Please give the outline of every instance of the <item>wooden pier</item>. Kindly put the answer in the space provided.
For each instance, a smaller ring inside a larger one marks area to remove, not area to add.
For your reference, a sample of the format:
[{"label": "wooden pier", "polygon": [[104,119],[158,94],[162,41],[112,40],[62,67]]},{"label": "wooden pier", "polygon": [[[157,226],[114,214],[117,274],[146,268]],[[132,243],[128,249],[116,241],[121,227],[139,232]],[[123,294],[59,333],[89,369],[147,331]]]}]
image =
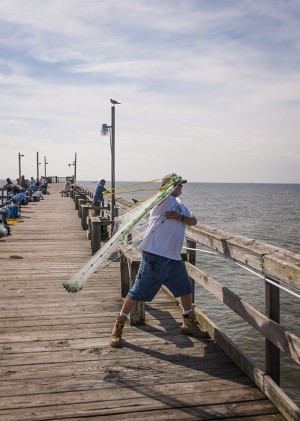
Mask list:
[{"label": "wooden pier", "polygon": [[270,401],[241,371],[213,340],[200,340],[180,334],[181,310],[163,289],[153,302],[146,305],[146,325],[134,327],[127,325],[124,332],[124,346],[120,349],[111,349],[108,343],[113,323],[121,305],[120,263],[114,262],[100,272],[93,275],[82,291],[76,294],[69,294],[62,286],[91,256],[91,246],[71,199],[67,197],[61,197],[62,184],[52,184],[43,201],[23,206],[19,223],[13,226],[12,236],[0,239],[0,353],[0,421],[67,420],[177,420],[194,420],[241,419],[266,421],[285,419]]}]

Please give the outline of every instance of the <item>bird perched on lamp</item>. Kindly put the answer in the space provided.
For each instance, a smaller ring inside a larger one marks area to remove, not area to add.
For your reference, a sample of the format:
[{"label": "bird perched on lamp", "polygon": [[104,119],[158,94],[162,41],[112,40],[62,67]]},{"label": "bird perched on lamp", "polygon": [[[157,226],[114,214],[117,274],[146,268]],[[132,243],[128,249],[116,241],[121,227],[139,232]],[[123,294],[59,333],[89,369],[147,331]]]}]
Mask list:
[{"label": "bird perched on lamp", "polygon": [[110,99],[110,101],[113,105],[120,104],[121,104],[121,103],[113,99]]}]

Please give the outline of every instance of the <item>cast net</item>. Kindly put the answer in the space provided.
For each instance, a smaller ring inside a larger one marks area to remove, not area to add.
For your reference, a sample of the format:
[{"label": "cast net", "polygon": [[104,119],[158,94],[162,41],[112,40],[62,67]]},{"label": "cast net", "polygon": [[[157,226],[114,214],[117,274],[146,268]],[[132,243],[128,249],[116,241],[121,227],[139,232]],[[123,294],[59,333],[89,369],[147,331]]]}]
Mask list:
[{"label": "cast net", "polygon": [[[100,270],[117,250],[122,243],[129,243],[134,247],[141,241],[146,230],[147,224],[145,217],[148,215],[152,208],[160,203],[170,194],[181,179],[181,177],[173,173],[169,182],[162,187],[160,189],[156,194],[146,201],[138,202],[134,207],[130,209],[123,215],[115,220],[115,227],[113,235],[111,237],[98,252],[95,253],[69,281],[63,284],[64,288],[69,292],[75,293],[81,290],[86,282],[93,273]],[[157,226],[163,222],[158,219]]]}]

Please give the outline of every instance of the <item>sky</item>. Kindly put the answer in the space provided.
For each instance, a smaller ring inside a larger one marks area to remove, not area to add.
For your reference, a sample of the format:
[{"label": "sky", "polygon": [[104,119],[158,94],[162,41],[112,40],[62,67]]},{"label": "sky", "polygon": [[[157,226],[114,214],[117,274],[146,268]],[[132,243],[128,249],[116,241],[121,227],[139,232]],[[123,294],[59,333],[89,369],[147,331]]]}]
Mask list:
[{"label": "sky", "polygon": [[117,181],[158,179],[173,171],[194,182],[299,183],[300,179],[300,4],[298,0],[86,0],[0,0],[0,179],[19,177],[19,153],[24,155],[21,159],[21,172],[28,178],[37,174],[37,151],[39,155],[39,175],[44,174],[45,160],[47,177],[73,175],[75,154],[78,180],[111,180],[111,161],[110,136],[101,136],[101,124],[111,125],[111,98],[121,102],[115,108],[115,176]]}]

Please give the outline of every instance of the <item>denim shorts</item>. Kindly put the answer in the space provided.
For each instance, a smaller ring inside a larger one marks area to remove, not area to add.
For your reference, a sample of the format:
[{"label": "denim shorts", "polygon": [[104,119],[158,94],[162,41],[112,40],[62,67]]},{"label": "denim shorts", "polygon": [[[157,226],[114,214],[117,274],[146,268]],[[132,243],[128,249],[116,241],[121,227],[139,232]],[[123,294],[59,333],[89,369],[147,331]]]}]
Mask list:
[{"label": "denim shorts", "polygon": [[133,286],[128,293],[129,298],[136,301],[152,301],[163,284],[172,292],[174,297],[180,297],[192,293],[192,284],[187,272],[184,262],[181,260],[176,260],[163,257],[148,252],[142,251],[142,260]]}]

